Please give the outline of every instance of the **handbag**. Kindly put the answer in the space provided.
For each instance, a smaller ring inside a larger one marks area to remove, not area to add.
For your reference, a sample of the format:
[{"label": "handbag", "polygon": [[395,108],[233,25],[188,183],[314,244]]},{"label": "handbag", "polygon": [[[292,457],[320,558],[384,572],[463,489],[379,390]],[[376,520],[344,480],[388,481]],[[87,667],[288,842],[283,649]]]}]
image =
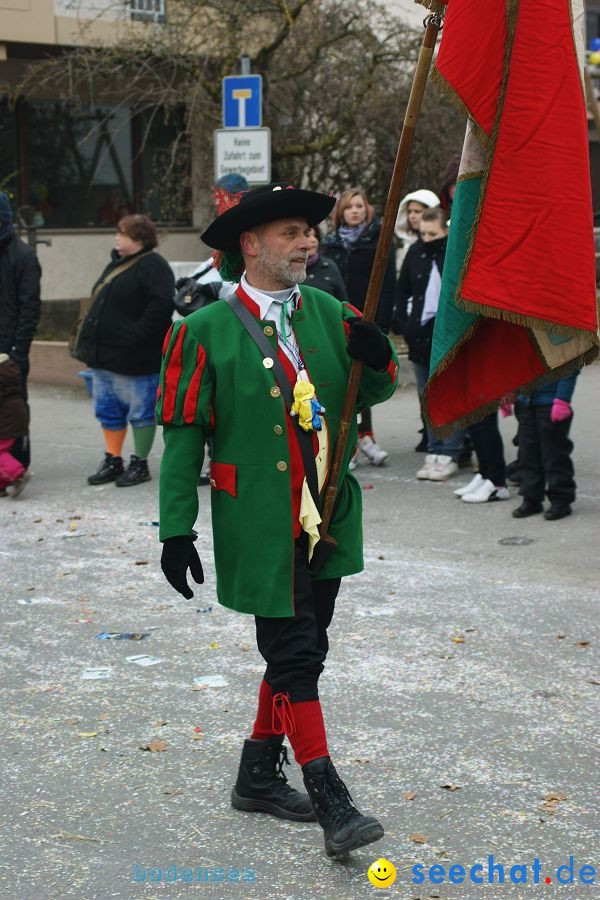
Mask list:
[{"label": "handbag", "polygon": [[212,258],[209,263],[192,275],[178,279],[174,299],[174,305],[177,312],[184,317],[218,299],[223,281],[215,280],[200,283],[197,281],[214,268],[214,263]]},{"label": "handbag", "polygon": [[142,258],[153,251],[147,251],[132,259],[127,260],[124,264],[116,267],[110,271],[104,279],[97,283],[92,292],[91,296],[81,301],[80,308],[80,314],[77,320],[74,324],[68,338],[68,347],[70,355],[74,358],[80,361],[85,362],[79,343],[85,322],[92,307],[101,290],[115,278],[122,273],[133,266]]}]

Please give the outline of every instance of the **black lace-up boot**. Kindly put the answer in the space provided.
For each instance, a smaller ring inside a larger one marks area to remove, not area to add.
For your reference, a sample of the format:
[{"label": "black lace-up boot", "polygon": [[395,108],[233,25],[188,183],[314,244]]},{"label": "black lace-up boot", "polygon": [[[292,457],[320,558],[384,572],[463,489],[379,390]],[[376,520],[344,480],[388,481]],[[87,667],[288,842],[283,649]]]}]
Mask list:
[{"label": "black lace-up boot", "polygon": [[269,813],[280,818],[304,822],[315,821],[316,817],[309,797],[290,787],[283,771],[284,763],[289,765],[287,750],[283,745],[283,736],[275,736],[267,740],[256,740],[248,739],[244,743],[237,780],[231,795],[231,801],[234,808],[246,811],[257,811]]},{"label": "black lace-up boot", "polygon": [[353,850],[382,838],[384,834],[383,826],[374,818],[364,816],[352,805],[352,799],[346,786],[339,777],[329,757],[321,757],[311,761],[303,766],[304,782],[312,802],[318,820],[324,831],[325,849],[328,856],[342,856]]},{"label": "black lace-up boot", "polygon": [[148,469],[148,464],[146,459],[142,459],[137,456],[132,454],[130,458],[130,462],[127,468],[116,480],[116,486],[121,487],[133,486],[151,480],[151,476]]},{"label": "black lace-up boot", "polygon": [[87,481],[91,485],[99,485],[115,481],[123,472],[123,459],[119,456],[114,456],[106,451],[105,456],[96,473],[88,477]]}]

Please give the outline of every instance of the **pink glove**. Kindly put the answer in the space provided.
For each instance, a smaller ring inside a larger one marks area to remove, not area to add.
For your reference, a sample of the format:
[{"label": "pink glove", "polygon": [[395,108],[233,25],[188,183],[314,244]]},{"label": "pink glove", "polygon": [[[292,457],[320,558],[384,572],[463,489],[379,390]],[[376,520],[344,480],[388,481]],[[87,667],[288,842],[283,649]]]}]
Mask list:
[{"label": "pink glove", "polygon": [[500,411],[503,418],[513,415],[514,410],[513,405],[516,399],[516,394],[513,392],[503,395],[500,401]]},{"label": "pink glove", "polygon": [[551,410],[550,417],[552,422],[555,423],[568,419],[572,414],[572,409],[569,403],[559,398],[554,398]]}]

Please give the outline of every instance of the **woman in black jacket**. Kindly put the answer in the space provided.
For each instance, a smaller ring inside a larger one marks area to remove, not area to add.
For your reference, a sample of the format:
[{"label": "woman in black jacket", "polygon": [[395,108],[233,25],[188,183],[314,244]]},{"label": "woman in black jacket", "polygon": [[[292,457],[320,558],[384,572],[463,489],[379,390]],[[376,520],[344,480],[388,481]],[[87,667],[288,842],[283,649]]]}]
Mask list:
[{"label": "woman in black jacket", "polygon": [[308,286],[319,289],[330,294],[340,301],[348,300],[348,292],[340,271],[335,262],[322,256],[319,252],[322,236],[320,230],[317,226],[311,229],[311,235],[309,239],[309,254],[307,262],[307,274],[304,283]]},{"label": "woman in black jacket", "polygon": [[[323,239],[321,246],[321,254],[335,262],[340,271],[348,292],[347,300],[361,312],[363,309],[381,227],[380,220],[374,218],[374,211],[368,202],[365,192],[360,188],[353,188],[342,192],[331,215],[335,231]],[[376,317],[376,321],[385,331],[389,330],[394,306],[396,281],[394,255],[393,250],[389,255]],[[359,439],[358,447],[373,465],[380,466],[389,455],[375,442],[370,409],[361,409],[358,429]]]},{"label": "woman in black jacket", "polygon": [[[155,406],[164,337],[171,323],[174,293],[174,276],[168,264],[154,249],[157,245],[156,231],[151,221],[144,215],[129,215],[119,220],[112,259],[92,291],[92,305],[84,321],[77,340],[76,354],[91,368],[95,414],[103,429],[106,448],[105,457],[96,473],[88,477],[88,483],[94,485],[115,481],[118,487],[137,485],[150,479],[147,460],[155,434]],[[134,450],[128,467],[124,469],[121,453],[127,431],[127,422],[132,424]]]}]

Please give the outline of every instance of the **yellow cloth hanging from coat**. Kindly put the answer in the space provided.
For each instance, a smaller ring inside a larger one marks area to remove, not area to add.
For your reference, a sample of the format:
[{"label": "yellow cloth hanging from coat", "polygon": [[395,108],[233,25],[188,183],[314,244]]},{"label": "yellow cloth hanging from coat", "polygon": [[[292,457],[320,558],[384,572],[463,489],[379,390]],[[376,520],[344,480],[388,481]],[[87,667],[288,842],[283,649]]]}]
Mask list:
[{"label": "yellow cloth hanging from coat", "polygon": [[[305,476],[302,487],[299,520],[302,528],[308,536],[308,559],[311,560],[315,546],[320,538],[318,526],[322,521],[320,513],[314,502]],[[327,424],[323,420],[323,428],[317,432],[319,445],[318,453],[315,458],[317,473],[318,488],[320,493],[325,483],[329,467],[329,438]]]}]

